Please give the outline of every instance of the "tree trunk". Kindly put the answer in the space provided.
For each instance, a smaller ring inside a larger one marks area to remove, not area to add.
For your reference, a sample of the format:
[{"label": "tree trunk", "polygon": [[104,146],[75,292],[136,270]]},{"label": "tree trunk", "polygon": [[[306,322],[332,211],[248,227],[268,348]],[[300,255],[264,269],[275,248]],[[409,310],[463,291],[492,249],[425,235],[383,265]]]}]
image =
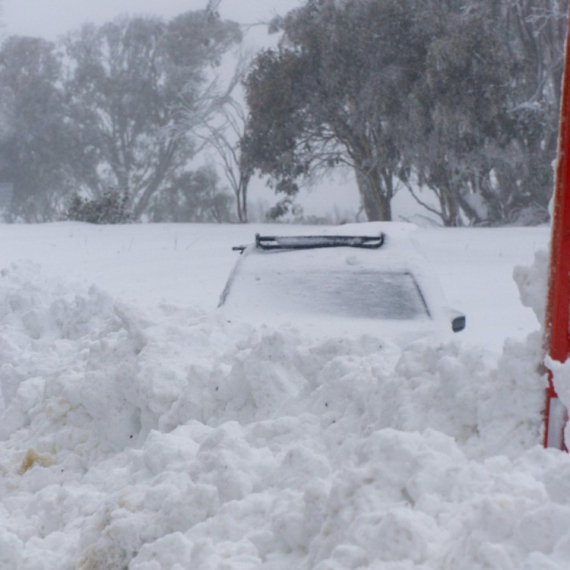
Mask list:
[{"label": "tree trunk", "polygon": [[137,199],[133,195],[133,213],[135,221],[140,221],[144,213],[146,213],[151,200],[158,190],[171,166],[173,160],[178,146],[176,142],[170,141],[166,148],[160,149],[159,153],[158,162],[152,177],[147,183]]},{"label": "tree trunk", "polygon": [[383,187],[380,178],[369,173],[361,172],[363,170],[355,169],[357,183],[363,207],[367,216],[368,221],[392,221],[391,202],[391,192],[387,193]]},{"label": "tree trunk", "polygon": [[237,206],[237,210],[238,220],[241,223],[248,223],[247,202],[247,192],[251,176],[252,175],[248,172],[246,173],[240,173],[239,181],[237,187],[235,191]]}]

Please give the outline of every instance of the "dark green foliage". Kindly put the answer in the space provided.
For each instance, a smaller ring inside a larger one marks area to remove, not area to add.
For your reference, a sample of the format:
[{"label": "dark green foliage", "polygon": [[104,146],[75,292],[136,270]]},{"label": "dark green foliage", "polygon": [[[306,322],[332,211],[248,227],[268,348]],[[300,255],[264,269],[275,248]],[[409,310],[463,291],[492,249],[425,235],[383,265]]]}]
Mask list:
[{"label": "dark green foliage", "polygon": [[296,204],[294,204],[292,198],[287,197],[280,200],[272,207],[268,211],[266,215],[267,216],[267,220],[272,221],[278,220],[288,215],[292,215],[294,217],[298,217],[302,215],[302,207]]},{"label": "dark green foliage", "polygon": [[94,199],[88,199],[75,194],[71,199],[66,213],[64,219],[68,220],[81,221],[96,224],[123,224],[132,222],[132,213],[130,210],[130,202],[127,194],[121,194],[115,191],[107,190],[100,198]]}]

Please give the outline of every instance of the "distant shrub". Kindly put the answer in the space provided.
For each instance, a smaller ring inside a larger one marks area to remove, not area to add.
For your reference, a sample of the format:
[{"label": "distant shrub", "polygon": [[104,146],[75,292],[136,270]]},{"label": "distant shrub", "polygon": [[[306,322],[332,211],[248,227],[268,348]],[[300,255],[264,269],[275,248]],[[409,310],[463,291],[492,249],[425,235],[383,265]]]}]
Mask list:
[{"label": "distant shrub", "polygon": [[171,185],[163,190],[150,208],[149,221],[164,223],[228,223],[236,220],[232,212],[234,204],[234,197],[223,188],[219,187],[219,177],[213,165],[205,165],[194,171],[186,171],[172,181]]},{"label": "distant shrub", "polygon": [[71,199],[64,218],[67,220],[82,221],[95,224],[123,224],[132,222],[133,218],[130,208],[130,202],[128,196],[108,189],[100,198],[92,199],[87,199],[75,194]]}]

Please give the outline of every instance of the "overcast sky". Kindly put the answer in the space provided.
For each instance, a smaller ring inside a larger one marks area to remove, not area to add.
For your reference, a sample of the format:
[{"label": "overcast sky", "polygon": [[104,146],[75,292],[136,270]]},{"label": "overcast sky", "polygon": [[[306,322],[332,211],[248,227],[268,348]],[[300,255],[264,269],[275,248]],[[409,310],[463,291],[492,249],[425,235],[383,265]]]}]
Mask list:
[{"label": "overcast sky", "polygon": [[[54,39],[68,31],[76,29],[87,21],[99,24],[111,20],[117,16],[125,14],[137,15],[150,14],[169,18],[189,10],[203,9],[206,5],[208,0],[0,0],[2,8],[2,17],[6,34],[28,35]],[[222,0],[220,10],[222,17],[245,23],[250,23],[261,20],[266,20],[276,14],[282,14],[301,4],[301,0]]]}]

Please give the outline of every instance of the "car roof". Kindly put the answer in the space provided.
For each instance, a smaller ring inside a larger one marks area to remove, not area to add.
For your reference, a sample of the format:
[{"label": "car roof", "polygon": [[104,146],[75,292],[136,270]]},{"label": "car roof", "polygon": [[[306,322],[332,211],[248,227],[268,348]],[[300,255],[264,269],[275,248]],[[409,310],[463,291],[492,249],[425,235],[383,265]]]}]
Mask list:
[{"label": "car roof", "polygon": [[[351,267],[371,271],[384,271],[399,272],[403,271],[424,272],[425,259],[411,236],[417,228],[414,224],[393,222],[373,222],[358,224],[348,224],[340,226],[319,228],[309,234],[299,231],[298,227],[286,227],[280,235],[267,236],[257,234],[255,243],[235,249],[243,250],[248,257],[262,255],[263,261],[259,260],[260,268],[292,266],[291,268],[311,270],[317,265],[321,271]],[[252,260],[247,263],[255,266],[259,263]]]}]

